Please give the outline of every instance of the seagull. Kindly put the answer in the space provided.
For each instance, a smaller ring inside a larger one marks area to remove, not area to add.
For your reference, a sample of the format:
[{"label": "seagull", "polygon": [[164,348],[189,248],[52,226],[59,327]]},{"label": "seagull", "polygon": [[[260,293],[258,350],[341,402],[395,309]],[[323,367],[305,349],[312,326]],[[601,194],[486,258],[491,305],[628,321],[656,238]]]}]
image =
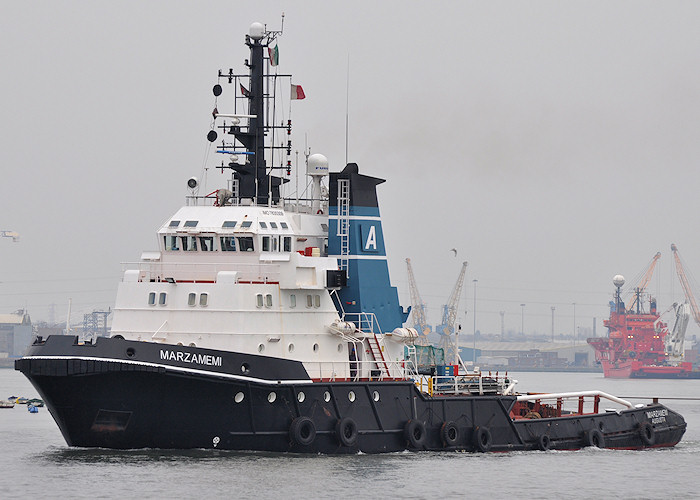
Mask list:
[{"label": "seagull", "polygon": [[456,257],[457,255],[457,250],[456,248],[452,248],[450,251],[454,252],[454,256]]}]

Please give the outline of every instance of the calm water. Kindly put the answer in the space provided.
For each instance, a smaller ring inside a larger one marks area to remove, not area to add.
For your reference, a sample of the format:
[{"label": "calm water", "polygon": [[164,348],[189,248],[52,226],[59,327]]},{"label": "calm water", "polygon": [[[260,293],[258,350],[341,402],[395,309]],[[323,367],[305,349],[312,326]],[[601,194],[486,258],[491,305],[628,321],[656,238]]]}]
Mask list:
[{"label": "calm water", "polygon": [[[227,452],[207,450],[177,452],[150,450],[122,452],[118,451],[68,448],[46,408],[30,415],[22,404],[10,410],[0,409],[0,498],[38,497],[107,498],[123,497],[154,498],[428,498],[433,499],[481,496],[485,498],[700,498],[700,487],[697,477],[700,466],[700,401],[661,400],[685,416],[689,426],[683,440],[676,448],[667,450],[621,451],[587,449],[574,452],[521,452],[501,454],[423,453],[401,453],[384,455],[326,456]],[[606,380],[601,374],[525,373],[516,375],[521,391],[603,390],[619,396],[636,397],[700,398],[700,381]],[[20,373],[9,369],[0,369],[0,399],[11,395],[38,397],[36,391]]]}]

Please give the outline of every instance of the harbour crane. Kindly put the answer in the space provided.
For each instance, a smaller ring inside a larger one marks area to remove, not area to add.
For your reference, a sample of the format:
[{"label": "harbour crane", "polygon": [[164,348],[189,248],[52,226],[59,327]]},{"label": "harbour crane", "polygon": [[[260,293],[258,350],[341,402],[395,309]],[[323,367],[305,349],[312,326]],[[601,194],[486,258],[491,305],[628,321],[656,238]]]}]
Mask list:
[{"label": "harbour crane", "polygon": [[461,271],[447,303],[443,307],[442,323],[436,327],[436,331],[441,335],[441,347],[444,349],[445,359],[454,359],[457,352],[457,348],[455,344],[453,335],[455,331],[455,325],[457,314],[457,309],[463,286],[467,266],[469,262],[465,261],[462,266]]},{"label": "harbour crane", "polygon": [[0,237],[11,237],[13,240],[13,242],[18,242],[19,238],[19,234],[15,231],[11,231],[3,230],[4,231],[0,231]]},{"label": "harbour crane", "polygon": [[694,296],[681,259],[676,245],[672,243],[671,248],[674,256],[676,272],[678,276],[687,301],[690,305],[693,318],[698,326],[700,326],[700,309],[699,309]]},{"label": "harbour crane", "polygon": [[645,274],[644,275],[637,286],[633,289],[634,295],[629,307],[627,308],[627,312],[632,313],[637,309],[636,313],[640,313],[639,308],[641,307],[640,298],[647,286],[653,274],[653,272],[657,262],[661,256],[661,252],[657,252],[650,263]]},{"label": "harbour crane", "polygon": [[407,269],[408,273],[409,287],[411,302],[411,311],[413,323],[413,327],[419,332],[419,337],[416,341],[417,344],[422,345],[427,345],[428,341],[427,335],[432,332],[431,326],[427,324],[426,313],[426,305],[422,300],[419,293],[413,272],[410,258],[406,258]]}]

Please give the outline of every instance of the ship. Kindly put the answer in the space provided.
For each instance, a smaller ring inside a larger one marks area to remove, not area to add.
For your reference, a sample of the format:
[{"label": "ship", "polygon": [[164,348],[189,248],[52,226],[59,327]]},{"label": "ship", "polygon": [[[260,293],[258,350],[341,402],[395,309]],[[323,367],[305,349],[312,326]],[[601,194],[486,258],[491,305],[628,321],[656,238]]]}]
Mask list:
[{"label": "ship", "polygon": [[[159,250],[144,252],[138,262],[126,264],[118,287],[110,336],[88,339],[73,335],[38,336],[14,366],[29,379],[44,401],[69,447],[248,450],[275,452],[346,454],[433,450],[438,451],[498,452],[520,450],[573,450],[588,446],[622,449],[672,447],[680,441],[687,427],[683,416],[656,401],[636,405],[599,390],[558,393],[518,393],[512,376],[471,371],[460,359],[446,359],[440,348],[416,345],[417,331],[403,326],[410,311],[401,308],[396,287],[391,286],[377,188],[386,180],[361,173],[355,162],[331,171],[327,158],[317,152],[306,159],[307,186],[284,196],[290,186],[292,119],[281,120],[269,99],[305,96],[302,88],[277,72],[279,32],[254,22],[244,40],[249,52],[245,72],[219,71],[214,93],[214,122],[206,137],[225,159],[217,169],[224,173],[225,187],[200,195],[198,178],[189,178],[186,203],[158,228]],[[224,86],[235,93],[228,105],[219,101]]]},{"label": "ship", "polygon": [[610,301],[610,317],[603,322],[608,331],[608,336],[588,338],[587,342],[595,349],[596,362],[602,366],[605,378],[662,378],[675,379],[700,378],[700,371],[696,370],[691,362],[684,360],[684,339],[690,316],[690,308],[688,303],[674,303],[670,309],[675,310],[675,322],[670,332],[667,323],[663,322],[657,308],[656,300],[650,297],[648,301],[648,311],[644,310],[643,287],[635,288],[633,303],[628,310],[621,296],[621,289],[625,282],[623,275],[617,275],[612,279],[615,287],[614,300]]}]

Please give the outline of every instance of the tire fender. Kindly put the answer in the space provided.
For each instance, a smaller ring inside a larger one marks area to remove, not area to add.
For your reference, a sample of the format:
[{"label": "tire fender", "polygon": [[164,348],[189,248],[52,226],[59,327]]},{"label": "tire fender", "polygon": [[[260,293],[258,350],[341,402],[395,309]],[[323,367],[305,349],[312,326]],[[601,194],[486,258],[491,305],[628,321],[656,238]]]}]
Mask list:
[{"label": "tire fender", "polygon": [[492,443],[492,437],[490,432],[488,428],[479,426],[475,428],[474,435],[474,445],[477,450],[481,452],[487,452],[491,449]]},{"label": "tire fender", "polygon": [[336,424],[335,430],[336,436],[341,445],[348,447],[352,447],[356,444],[358,437],[358,430],[357,425],[353,419],[349,417],[346,417],[339,420]]},{"label": "tire fender", "polygon": [[444,447],[452,447],[456,446],[459,440],[460,435],[459,430],[457,426],[453,421],[447,421],[442,424],[440,431],[440,434]]},{"label": "tire fender", "polygon": [[417,449],[421,449],[426,438],[426,428],[424,423],[418,420],[410,419],[405,425],[404,434],[411,448]]},{"label": "tire fender", "polygon": [[290,426],[289,434],[292,441],[297,444],[305,446],[312,444],[316,436],[316,428],[313,420],[308,417],[300,416],[293,420]]}]

